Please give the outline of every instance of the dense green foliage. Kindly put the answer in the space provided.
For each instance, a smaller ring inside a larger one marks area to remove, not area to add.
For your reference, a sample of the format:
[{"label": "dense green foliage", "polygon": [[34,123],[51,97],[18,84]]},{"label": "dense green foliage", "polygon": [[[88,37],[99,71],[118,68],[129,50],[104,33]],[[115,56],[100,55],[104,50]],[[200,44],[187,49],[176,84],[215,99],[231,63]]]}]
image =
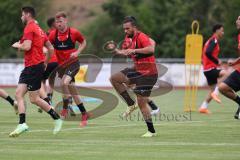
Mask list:
[{"label": "dense green foliage", "polygon": [[23,0],[25,1],[19,0],[0,0],[0,16],[1,14],[0,23],[0,52],[0,57],[15,57],[17,56],[14,49],[11,48],[11,44],[16,41],[18,41],[22,34],[23,26],[21,20],[21,7],[28,5],[29,6],[34,6],[36,9],[37,15],[37,19],[41,26],[43,23],[43,18],[47,9],[46,6],[48,6],[46,0]]},{"label": "dense green foliage", "polygon": [[[191,24],[193,20],[198,20],[200,23],[200,32],[204,37],[204,42],[212,35],[212,26],[217,23],[222,23],[225,28],[225,34],[224,38],[221,42],[221,57],[232,57],[237,56],[236,52],[237,44],[237,31],[235,25],[235,21],[240,12],[240,1],[238,0],[185,0],[110,0],[102,5],[104,12],[101,14],[97,15],[96,19],[82,29],[85,36],[87,38],[88,46],[87,52],[89,53],[96,54],[101,57],[111,57],[111,54],[103,52],[102,46],[106,41],[111,40],[120,41],[124,36],[121,25],[123,18],[127,15],[132,15],[136,17],[138,21],[139,28],[144,32],[151,36],[157,43],[157,47],[156,56],[159,57],[179,58],[184,57],[185,39],[186,34],[191,33]],[[46,0],[27,0],[23,1],[17,0],[0,0],[0,13],[2,17],[0,20],[0,31],[1,35],[0,40],[0,57],[12,57],[15,55],[14,50],[10,47],[13,42],[19,39],[22,33],[22,25],[20,19],[20,7],[24,5],[29,4],[35,7],[38,13],[37,19],[42,27],[45,28],[45,20],[48,12],[46,7],[48,5]]]},{"label": "dense green foliage", "polygon": [[[101,48],[102,44],[107,40],[119,40],[123,38],[123,32],[121,29],[121,25],[123,18],[127,15],[132,15],[136,17],[138,21],[139,27],[142,31],[150,35],[158,44],[156,55],[158,57],[180,57],[184,57],[185,39],[186,34],[191,33],[191,24],[193,20],[198,20],[200,23],[200,34],[203,34],[205,42],[212,34],[212,26],[217,23],[223,24],[225,28],[225,36],[221,44],[221,57],[226,57],[237,56],[236,52],[237,42],[237,31],[235,25],[235,20],[239,14],[240,6],[240,1],[232,0],[227,1],[223,0],[167,0],[115,0],[102,5],[105,11],[104,15],[99,16],[99,18],[89,26],[87,34],[89,43],[89,47],[95,50],[102,51]],[[97,52],[101,56],[111,56],[101,52]]]}]

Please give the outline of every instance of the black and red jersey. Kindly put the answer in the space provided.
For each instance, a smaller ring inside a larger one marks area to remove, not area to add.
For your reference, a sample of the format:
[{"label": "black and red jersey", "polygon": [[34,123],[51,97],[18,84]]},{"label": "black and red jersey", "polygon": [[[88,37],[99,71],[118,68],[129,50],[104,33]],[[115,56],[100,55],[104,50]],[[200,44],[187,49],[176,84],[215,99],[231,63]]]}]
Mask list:
[{"label": "black and red jersey", "polygon": [[204,71],[207,71],[218,67],[219,63],[218,54],[219,56],[220,50],[220,49],[217,37],[216,38],[215,33],[213,36],[208,39],[208,40],[204,45],[202,58],[203,66]]},{"label": "black and red jersey", "polygon": [[50,32],[49,39],[52,44],[53,44],[58,61],[59,64],[62,64],[70,59],[71,52],[72,53],[74,52],[78,49],[75,49],[75,46],[76,42],[82,43],[85,39],[83,36],[77,29],[73,28],[69,28],[63,33],[57,31],[59,30],[56,29]]},{"label": "black and red jersey", "polygon": [[[138,72],[144,75],[154,75],[158,73],[157,70],[155,57],[152,52],[148,54],[134,53],[136,54],[132,54],[131,57],[134,62],[134,66],[137,72]],[[144,48],[151,45],[151,44],[150,40],[148,36],[142,32],[136,32],[132,38],[131,38],[127,36],[125,37],[124,42],[122,45],[122,48],[125,49],[131,49]]]}]

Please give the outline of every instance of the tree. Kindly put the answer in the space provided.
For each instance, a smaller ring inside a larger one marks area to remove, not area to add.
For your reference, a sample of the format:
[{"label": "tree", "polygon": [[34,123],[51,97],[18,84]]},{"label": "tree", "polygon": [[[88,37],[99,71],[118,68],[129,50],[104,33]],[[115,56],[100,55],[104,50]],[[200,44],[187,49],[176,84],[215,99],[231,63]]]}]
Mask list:
[{"label": "tree", "polygon": [[19,40],[22,34],[23,30],[23,26],[20,17],[21,19],[21,7],[25,6],[27,5],[32,6],[36,9],[37,15],[37,19],[40,24],[41,25],[44,18],[43,18],[46,13],[47,8],[44,6],[47,6],[47,1],[45,0],[23,0],[25,1],[17,0],[0,0],[0,15],[3,15],[0,19],[0,36],[1,34],[0,41],[0,57],[16,57],[16,52],[15,50],[11,48],[11,44],[14,42]]},{"label": "tree", "polygon": [[126,15],[132,15],[137,18],[140,29],[151,36],[157,43],[156,57],[176,57],[183,58],[185,50],[185,38],[186,34],[191,33],[191,24],[193,20],[198,20],[200,23],[200,33],[204,35],[204,42],[211,36],[212,32],[211,30],[213,25],[217,23],[223,23],[225,30],[225,34],[224,38],[221,42],[222,57],[227,57],[236,56],[236,37],[237,33],[235,25],[235,21],[239,13],[240,7],[240,0],[231,0],[227,1],[223,0],[167,0],[113,0],[104,4],[103,7],[105,13],[97,18],[97,20],[90,25],[86,32],[86,36],[92,45],[90,45],[91,49],[98,50],[97,54],[102,57],[111,56],[111,55],[102,53],[102,46],[106,40],[118,40],[124,37],[121,27],[121,22]]}]

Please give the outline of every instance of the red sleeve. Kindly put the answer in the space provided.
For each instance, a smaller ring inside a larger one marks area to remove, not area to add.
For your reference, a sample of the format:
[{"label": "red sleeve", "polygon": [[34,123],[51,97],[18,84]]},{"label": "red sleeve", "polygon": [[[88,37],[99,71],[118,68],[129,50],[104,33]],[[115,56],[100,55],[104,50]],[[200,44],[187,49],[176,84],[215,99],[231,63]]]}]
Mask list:
[{"label": "red sleeve", "polygon": [[76,30],[74,33],[75,40],[79,42],[80,43],[82,43],[85,39],[83,35],[78,31]]},{"label": "red sleeve", "polygon": [[141,33],[138,38],[138,43],[140,43],[139,47],[140,45],[143,49],[144,48],[151,45],[151,43],[149,37],[145,34]]},{"label": "red sleeve", "polygon": [[30,27],[32,26],[26,26],[25,30],[24,28],[24,33],[22,39],[22,41],[27,40],[31,40],[32,42],[34,33],[32,28]]},{"label": "red sleeve", "polygon": [[45,43],[49,40],[46,34],[44,36],[44,43]]},{"label": "red sleeve", "polygon": [[49,41],[52,43],[53,43],[55,38],[56,30],[53,31],[52,30],[48,36]]}]

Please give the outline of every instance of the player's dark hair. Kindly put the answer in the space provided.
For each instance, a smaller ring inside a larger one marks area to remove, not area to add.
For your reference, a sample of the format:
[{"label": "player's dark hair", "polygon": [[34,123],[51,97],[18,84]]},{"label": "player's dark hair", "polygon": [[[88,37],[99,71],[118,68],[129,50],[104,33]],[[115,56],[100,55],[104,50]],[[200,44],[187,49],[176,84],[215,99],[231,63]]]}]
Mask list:
[{"label": "player's dark hair", "polygon": [[49,19],[48,17],[47,24],[50,29],[51,28],[55,22],[55,18],[54,17],[50,17]]},{"label": "player's dark hair", "polygon": [[213,34],[214,33],[219,29],[223,27],[223,25],[221,24],[215,24],[212,29]]},{"label": "player's dark hair", "polygon": [[137,21],[135,17],[133,16],[126,16],[124,19],[123,23],[127,23],[130,22],[133,26],[137,26]]},{"label": "player's dark hair", "polygon": [[34,19],[36,15],[35,9],[33,7],[29,6],[24,6],[23,8],[22,6],[22,10],[21,8],[22,12],[27,13],[29,13]]}]

